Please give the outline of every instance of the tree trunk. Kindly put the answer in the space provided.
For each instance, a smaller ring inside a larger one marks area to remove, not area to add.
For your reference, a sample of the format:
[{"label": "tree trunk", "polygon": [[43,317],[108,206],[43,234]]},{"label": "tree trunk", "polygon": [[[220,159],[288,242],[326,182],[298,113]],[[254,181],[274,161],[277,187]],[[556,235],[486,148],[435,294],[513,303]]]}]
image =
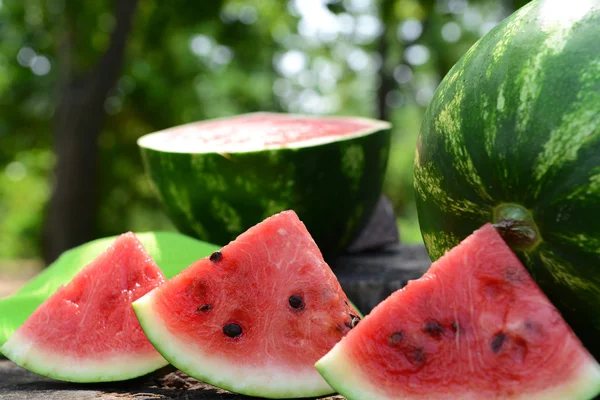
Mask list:
[{"label": "tree trunk", "polygon": [[393,90],[396,85],[393,76],[393,72],[390,68],[388,56],[390,43],[389,36],[394,34],[396,28],[391,23],[390,18],[393,14],[394,0],[384,0],[380,6],[380,16],[384,27],[377,43],[377,50],[382,61],[379,73],[379,86],[377,90],[377,105],[378,119],[384,120],[388,120],[389,116],[387,101],[388,94]]},{"label": "tree trunk", "polygon": [[127,39],[138,0],[115,0],[115,28],[111,35],[109,47],[92,70],[82,75],[75,72],[69,62],[72,50],[71,39],[73,32],[68,32],[59,52],[59,58],[62,63],[58,87],[59,105],[56,112],[54,146],[57,157],[53,189],[45,221],[43,242],[43,255],[46,263],[52,262],[64,251],[94,238],[95,219],[97,214],[96,191],[98,151],[97,141],[105,115],[104,103],[109,90],[114,87],[118,79],[123,61]]}]

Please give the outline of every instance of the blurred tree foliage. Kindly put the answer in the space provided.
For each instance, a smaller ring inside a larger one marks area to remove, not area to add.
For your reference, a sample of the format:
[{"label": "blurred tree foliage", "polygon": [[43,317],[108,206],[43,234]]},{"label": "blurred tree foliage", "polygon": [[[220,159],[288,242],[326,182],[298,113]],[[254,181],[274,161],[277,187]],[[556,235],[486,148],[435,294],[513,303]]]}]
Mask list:
[{"label": "blurred tree foliage", "polygon": [[[0,258],[41,257],[45,223],[48,242],[78,221],[90,216],[84,230],[71,232],[68,245],[129,230],[172,229],[144,174],[135,139],[146,133],[195,120],[261,110],[382,117],[394,122],[394,138],[385,191],[395,205],[404,241],[420,241],[412,191],[412,160],[421,117],[438,83],[452,65],[477,39],[525,1],[463,0],[217,0],[202,2],[139,0],[70,2],[65,0],[0,0],[0,161]],[[55,149],[61,154],[67,147],[86,148],[89,153],[73,158],[68,167],[79,172],[78,182],[68,170],[65,181],[76,189],[71,208],[50,219],[53,193],[60,187],[61,172]],[[56,251],[47,253],[47,259],[54,258]],[[117,45],[123,41],[122,57]],[[129,18],[127,6],[134,10]]]}]

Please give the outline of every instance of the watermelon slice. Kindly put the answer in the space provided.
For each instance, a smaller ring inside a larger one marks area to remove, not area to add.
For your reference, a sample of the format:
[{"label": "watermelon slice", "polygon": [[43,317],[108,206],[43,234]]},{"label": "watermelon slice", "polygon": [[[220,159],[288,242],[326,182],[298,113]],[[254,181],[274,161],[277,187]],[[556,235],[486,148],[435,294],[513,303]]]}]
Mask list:
[{"label": "watermelon slice", "polygon": [[600,366],[587,351],[532,279],[518,259],[491,225],[487,224],[439,259],[421,279],[411,282],[404,288],[394,293],[366,316],[363,322],[316,364],[317,369],[334,388],[349,399],[432,399],[571,399],[590,399],[600,392]]},{"label": "watermelon slice", "polygon": [[0,349],[3,354],[17,364],[35,373],[56,379],[77,382],[103,382],[129,379],[149,373],[168,364],[153,347],[144,335],[131,306],[132,302],[164,282],[164,275],[132,232],[118,237],[111,246],[83,269],[66,285],[60,288],[37,309]]},{"label": "watermelon slice", "polygon": [[[93,240],[64,252],[59,258],[28,282],[14,295],[0,299],[0,347],[6,342],[37,308],[61,287],[71,281],[73,277],[113,244],[117,236],[113,236]],[[199,258],[209,255],[220,247],[174,232],[154,232],[150,231],[133,233],[142,244],[144,249],[156,263],[168,279],[174,276]]]},{"label": "watermelon slice", "polygon": [[358,314],[349,303],[336,278],[323,259],[319,250],[304,226],[293,211],[286,211],[266,219],[208,258],[201,259],[160,287],[132,304],[148,338],[167,360],[184,372],[207,383],[238,393],[271,398],[310,397],[328,394],[334,392],[314,368],[314,363],[325,354],[359,321]]}]

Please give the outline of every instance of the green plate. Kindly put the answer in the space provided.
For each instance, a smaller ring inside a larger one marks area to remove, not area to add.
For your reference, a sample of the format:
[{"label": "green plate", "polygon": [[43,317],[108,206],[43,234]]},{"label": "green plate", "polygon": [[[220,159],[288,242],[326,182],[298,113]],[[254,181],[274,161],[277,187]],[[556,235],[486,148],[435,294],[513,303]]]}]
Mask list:
[{"label": "green plate", "polygon": [[[15,294],[0,301],[0,346],[2,346],[17,329],[34,311],[41,304],[61,286],[67,283],[83,268],[109,247],[117,236],[113,236],[92,241],[64,252],[59,258],[26,284]],[[137,237],[168,279],[174,276],[198,259],[209,255],[220,247],[174,232],[146,232],[135,233]]]}]

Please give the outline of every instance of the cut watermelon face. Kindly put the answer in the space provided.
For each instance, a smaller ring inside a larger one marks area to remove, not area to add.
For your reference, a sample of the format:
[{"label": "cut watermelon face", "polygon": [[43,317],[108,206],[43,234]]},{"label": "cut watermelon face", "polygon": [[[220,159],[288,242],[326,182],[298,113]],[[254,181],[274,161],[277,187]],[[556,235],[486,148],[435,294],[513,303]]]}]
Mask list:
[{"label": "cut watermelon face", "polygon": [[286,211],[271,217],[248,230],[218,252],[198,261],[160,287],[132,304],[147,336],[164,357],[176,367],[194,377],[218,387],[242,394],[272,398],[313,397],[334,392],[314,368],[314,363],[331,349],[359,320],[357,313],[350,305],[336,278],[326,263],[304,225],[292,211]]},{"label": "cut watermelon face", "polygon": [[259,112],[232,117],[192,123],[171,128],[141,137],[138,143],[141,147],[167,152],[180,153],[232,153],[307,147],[360,137],[381,129],[389,129],[389,123],[365,118],[327,117],[289,114],[263,113]]},{"label": "cut watermelon face", "polygon": [[534,282],[522,264],[491,225],[487,224],[440,258],[421,279],[413,281],[380,304],[355,329],[316,364],[317,369],[334,388],[349,399],[522,399],[590,399],[600,392],[600,368],[556,310]]},{"label": "cut watermelon face", "polygon": [[78,382],[103,382],[123,380],[141,376],[165,366],[169,363],[155,350],[144,334],[130,304],[165,281],[163,274],[132,232],[118,237],[111,246],[83,269],[66,285],[62,287],[44,302],[37,309],[0,349],[5,356],[17,364],[37,374],[60,380]]}]

